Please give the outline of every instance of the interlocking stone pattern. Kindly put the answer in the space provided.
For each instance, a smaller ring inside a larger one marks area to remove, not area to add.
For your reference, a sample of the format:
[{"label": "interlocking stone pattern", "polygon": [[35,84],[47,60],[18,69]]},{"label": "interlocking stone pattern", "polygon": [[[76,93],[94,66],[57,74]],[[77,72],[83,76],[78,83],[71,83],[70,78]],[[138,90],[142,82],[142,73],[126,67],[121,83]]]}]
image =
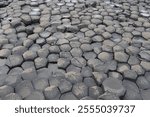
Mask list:
[{"label": "interlocking stone pattern", "polygon": [[0,99],[3,100],[80,100],[150,100],[150,0],[0,0]]}]

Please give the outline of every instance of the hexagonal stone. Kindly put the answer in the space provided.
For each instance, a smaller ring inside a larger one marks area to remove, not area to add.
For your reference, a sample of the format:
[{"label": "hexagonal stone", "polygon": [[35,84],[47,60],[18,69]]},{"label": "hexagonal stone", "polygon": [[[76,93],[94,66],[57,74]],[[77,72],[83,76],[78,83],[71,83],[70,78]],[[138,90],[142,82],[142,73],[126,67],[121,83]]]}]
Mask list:
[{"label": "hexagonal stone", "polygon": [[22,20],[25,25],[29,25],[31,22],[31,17],[29,15],[23,14],[21,17]]},{"label": "hexagonal stone", "polygon": [[112,60],[113,58],[112,54],[111,54],[107,52],[101,52],[98,56],[99,59],[104,62]]},{"label": "hexagonal stone", "polygon": [[71,72],[71,71],[79,73],[81,72],[81,68],[75,66],[71,64],[67,67],[66,72]]},{"label": "hexagonal stone", "polygon": [[79,31],[79,28],[77,26],[73,26],[69,25],[66,27],[66,31],[70,32],[75,33]]},{"label": "hexagonal stone", "polygon": [[84,58],[80,57],[75,57],[71,59],[71,64],[77,67],[84,67],[86,64],[86,60]]},{"label": "hexagonal stone", "polygon": [[102,84],[104,89],[104,91],[108,91],[113,93],[117,95],[118,96],[123,96],[124,95],[126,90],[122,84],[122,81],[121,81],[117,79],[112,78],[108,78],[104,80]]},{"label": "hexagonal stone", "polygon": [[83,83],[77,83],[73,85],[72,93],[79,99],[80,99],[88,95],[88,87]]},{"label": "hexagonal stone", "polygon": [[112,36],[109,32],[105,32],[101,34],[103,35],[102,36],[107,39],[112,37]]},{"label": "hexagonal stone", "polygon": [[3,74],[7,74],[9,70],[9,67],[5,66],[0,66],[0,75]]},{"label": "hexagonal stone", "polygon": [[133,65],[132,67],[131,65],[131,70],[135,71],[138,75],[141,75],[145,73],[144,69],[139,65]]},{"label": "hexagonal stone", "polygon": [[111,78],[115,78],[120,80],[124,80],[123,79],[122,75],[118,72],[109,72],[109,77]]},{"label": "hexagonal stone", "polygon": [[83,55],[86,60],[93,59],[95,59],[97,55],[93,52],[85,52]]},{"label": "hexagonal stone", "polygon": [[142,90],[149,89],[150,87],[150,82],[144,77],[140,76],[139,78],[138,76],[136,83],[140,89],[144,89]]},{"label": "hexagonal stone", "polygon": [[49,37],[51,33],[47,31],[44,31],[39,34],[42,38],[48,38]]},{"label": "hexagonal stone", "polygon": [[5,79],[5,84],[9,86],[15,87],[16,85],[22,81],[21,76],[19,75],[7,75],[7,77]]},{"label": "hexagonal stone", "polygon": [[83,81],[85,85],[89,87],[96,86],[97,85],[94,79],[90,77],[84,78],[84,81]]},{"label": "hexagonal stone", "polygon": [[49,100],[55,100],[59,99],[60,95],[60,93],[57,87],[53,85],[51,86],[50,86],[46,88],[45,87],[44,94],[46,99]]},{"label": "hexagonal stone", "polygon": [[21,66],[24,70],[30,68],[35,69],[34,62],[32,61],[25,61],[27,62],[23,62]]},{"label": "hexagonal stone", "polygon": [[85,32],[85,36],[87,37],[91,37],[95,35],[95,32],[91,30],[89,30]]},{"label": "hexagonal stone", "polygon": [[3,100],[21,100],[22,98],[17,94],[15,93],[11,93],[9,94],[4,97],[3,96]]},{"label": "hexagonal stone", "polygon": [[1,86],[0,87],[0,97],[2,97],[6,96],[6,95],[14,92],[14,90],[11,86],[5,85]]},{"label": "hexagonal stone", "polygon": [[25,60],[34,60],[37,56],[36,52],[32,51],[28,50],[30,51],[26,51],[23,55],[23,56]]},{"label": "hexagonal stone", "polygon": [[140,93],[138,92],[132,91],[134,90],[128,90],[127,88],[125,95],[123,99],[126,100],[141,100],[142,99]]},{"label": "hexagonal stone", "polygon": [[32,80],[37,78],[37,74],[35,70],[36,69],[30,68],[26,69],[22,72],[22,74],[21,75],[24,80]]},{"label": "hexagonal stone", "polygon": [[59,60],[59,55],[57,54],[50,54],[48,57],[48,62],[53,62],[51,63],[56,62],[57,62],[58,58]]},{"label": "hexagonal stone", "polygon": [[141,99],[141,97],[139,93],[139,90],[136,84],[135,83],[128,80],[124,80],[123,83],[124,87],[126,88],[126,92],[124,98],[124,99],[129,100],[137,100]]},{"label": "hexagonal stone", "polygon": [[62,79],[61,78],[60,83],[58,87],[59,88],[61,93],[64,93],[70,91],[72,88],[72,84],[68,81],[64,79]]},{"label": "hexagonal stone", "polygon": [[77,100],[77,99],[73,93],[71,92],[67,93],[62,94],[61,98],[60,96],[60,100]]},{"label": "hexagonal stone", "polygon": [[66,39],[58,39],[57,44],[60,45],[64,44],[68,44],[70,42]]},{"label": "hexagonal stone", "polygon": [[0,59],[0,67],[4,66],[6,62],[6,59]]},{"label": "hexagonal stone", "polygon": [[31,81],[25,80],[23,81],[22,81],[18,84],[16,85],[15,89],[16,93],[20,95],[23,99],[30,95],[32,93],[33,89],[33,87]]},{"label": "hexagonal stone", "polygon": [[41,68],[46,66],[48,61],[46,58],[42,57],[39,57],[34,60],[35,66],[37,69]]},{"label": "hexagonal stone", "polygon": [[0,57],[4,58],[7,57],[11,54],[11,51],[8,49],[1,49],[0,52]]},{"label": "hexagonal stone", "polygon": [[50,46],[49,49],[50,53],[59,53],[60,51],[59,46]]},{"label": "hexagonal stone", "polygon": [[[38,77],[38,78],[49,79],[51,75],[52,72],[47,68],[42,68],[38,70],[37,69]],[[55,69],[54,68],[54,70],[55,70]]]},{"label": "hexagonal stone", "polygon": [[89,66],[93,68],[97,65],[99,64],[103,65],[103,61],[102,63],[99,59],[89,59],[87,63],[88,65]]},{"label": "hexagonal stone", "polygon": [[141,90],[140,94],[141,94],[143,100],[150,100],[150,89],[146,90]]},{"label": "hexagonal stone", "polygon": [[82,44],[80,47],[84,53],[85,52],[92,51],[92,46],[89,44]]},{"label": "hexagonal stone", "polygon": [[106,78],[107,78],[107,74],[105,74],[101,72],[93,72],[93,76],[98,85],[101,85]]},{"label": "hexagonal stone", "polygon": [[6,74],[0,74],[0,86],[3,86],[5,83],[5,79],[6,79],[8,75]]},{"label": "hexagonal stone", "polygon": [[109,91],[106,92],[98,97],[98,99],[103,100],[120,100],[118,96],[115,94],[111,92],[107,92]]},{"label": "hexagonal stone", "polygon": [[141,65],[146,71],[150,71],[150,62],[145,61],[141,61]]},{"label": "hexagonal stone", "polygon": [[64,68],[62,69],[68,68],[66,67],[70,64],[70,60],[65,58],[59,58],[57,62],[57,64],[59,68]]},{"label": "hexagonal stone", "polygon": [[85,77],[91,77],[92,75],[92,68],[91,68],[87,66],[88,67],[83,67],[81,71],[82,76]]},{"label": "hexagonal stone", "polygon": [[49,53],[49,50],[44,48],[41,49],[37,51],[39,57],[47,57]]},{"label": "hexagonal stone", "polygon": [[89,87],[89,96],[93,98],[94,99],[96,99],[103,93],[102,88],[101,88],[97,86],[91,86],[93,87]]},{"label": "hexagonal stone", "polygon": [[73,57],[81,57],[82,55],[82,50],[79,48],[74,48],[69,52],[71,53]]},{"label": "hexagonal stone", "polygon": [[68,72],[65,74],[66,79],[72,83],[74,84],[77,83],[81,82],[83,79],[83,78],[80,73],[72,71]]},{"label": "hexagonal stone", "polygon": [[42,91],[47,87],[49,86],[48,80],[47,79],[43,79],[40,78],[36,79],[35,79],[31,82],[33,82],[33,85],[36,90]]},{"label": "hexagonal stone", "polygon": [[150,39],[150,32],[142,32],[142,36],[147,40]]},{"label": "hexagonal stone", "polygon": [[27,49],[28,48],[33,44],[33,40],[27,39],[23,41],[23,47],[24,45]]},{"label": "hexagonal stone", "polygon": [[140,50],[138,47],[133,46],[129,46],[126,48],[126,52],[130,55],[135,55],[139,54]]},{"label": "hexagonal stone", "polygon": [[125,71],[130,70],[130,66],[127,64],[118,64],[118,68],[117,71],[123,73]]},{"label": "hexagonal stone", "polygon": [[135,65],[140,63],[139,59],[135,56],[130,56],[128,62],[130,65]]},{"label": "hexagonal stone", "polygon": [[71,50],[71,46],[68,44],[62,44],[64,45],[60,45],[61,52],[62,51],[70,52],[69,51]]},{"label": "hexagonal stone", "polygon": [[124,77],[132,80],[136,80],[137,76],[137,73],[135,71],[131,70],[128,70],[124,71],[123,75]]},{"label": "hexagonal stone", "polygon": [[12,50],[12,54],[21,55],[28,49],[23,46],[16,46],[18,47],[14,47]]},{"label": "hexagonal stone", "polygon": [[150,72],[146,72],[145,74],[145,78],[150,82]]},{"label": "hexagonal stone", "polygon": [[45,98],[42,92],[36,91],[33,92],[28,96],[24,99],[26,100],[44,100]]},{"label": "hexagonal stone", "polygon": [[115,52],[114,55],[115,60],[117,60],[119,62],[127,62],[129,57],[126,53],[122,52]]},{"label": "hexagonal stone", "polygon": [[139,54],[141,58],[147,60],[145,61],[150,61],[150,51],[146,50],[142,51],[139,53]]},{"label": "hexagonal stone", "polygon": [[97,36],[92,37],[92,40],[95,42],[101,42],[105,39],[101,36],[99,35],[95,35]]},{"label": "hexagonal stone", "polygon": [[21,65],[21,64],[23,61],[23,60],[22,56],[18,55],[10,55],[7,59],[6,63],[9,67],[13,67]]}]

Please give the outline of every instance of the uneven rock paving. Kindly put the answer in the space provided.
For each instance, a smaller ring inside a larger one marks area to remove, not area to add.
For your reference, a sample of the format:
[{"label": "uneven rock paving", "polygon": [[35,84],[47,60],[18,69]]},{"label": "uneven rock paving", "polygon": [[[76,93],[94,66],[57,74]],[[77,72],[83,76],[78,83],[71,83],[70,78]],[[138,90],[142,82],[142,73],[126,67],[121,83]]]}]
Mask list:
[{"label": "uneven rock paving", "polygon": [[97,99],[102,100],[142,100],[150,99],[150,0],[0,0],[0,99],[5,100],[68,100],[93,100]]}]

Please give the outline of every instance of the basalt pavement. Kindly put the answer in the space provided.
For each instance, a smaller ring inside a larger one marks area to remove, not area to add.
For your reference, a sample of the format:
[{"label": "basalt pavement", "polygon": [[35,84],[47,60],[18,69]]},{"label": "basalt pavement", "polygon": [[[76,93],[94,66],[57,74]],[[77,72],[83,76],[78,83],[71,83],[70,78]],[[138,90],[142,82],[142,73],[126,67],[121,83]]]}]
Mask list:
[{"label": "basalt pavement", "polygon": [[85,100],[91,99],[108,100],[143,100],[150,99],[150,0],[69,0],[0,0],[0,99],[5,100],[22,100],[53,100],[57,99],[64,100],[74,100],[78,99]]}]

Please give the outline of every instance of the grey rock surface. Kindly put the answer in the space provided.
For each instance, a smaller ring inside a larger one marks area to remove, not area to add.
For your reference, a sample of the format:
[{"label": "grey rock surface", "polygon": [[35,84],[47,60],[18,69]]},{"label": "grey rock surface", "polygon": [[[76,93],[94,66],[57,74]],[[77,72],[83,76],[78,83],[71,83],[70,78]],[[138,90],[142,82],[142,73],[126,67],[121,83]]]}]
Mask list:
[{"label": "grey rock surface", "polygon": [[95,99],[106,100],[141,100],[150,99],[150,19],[150,4],[149,0],[0,0],[0,99],[7,100],[77,100],[91,100]]}]

